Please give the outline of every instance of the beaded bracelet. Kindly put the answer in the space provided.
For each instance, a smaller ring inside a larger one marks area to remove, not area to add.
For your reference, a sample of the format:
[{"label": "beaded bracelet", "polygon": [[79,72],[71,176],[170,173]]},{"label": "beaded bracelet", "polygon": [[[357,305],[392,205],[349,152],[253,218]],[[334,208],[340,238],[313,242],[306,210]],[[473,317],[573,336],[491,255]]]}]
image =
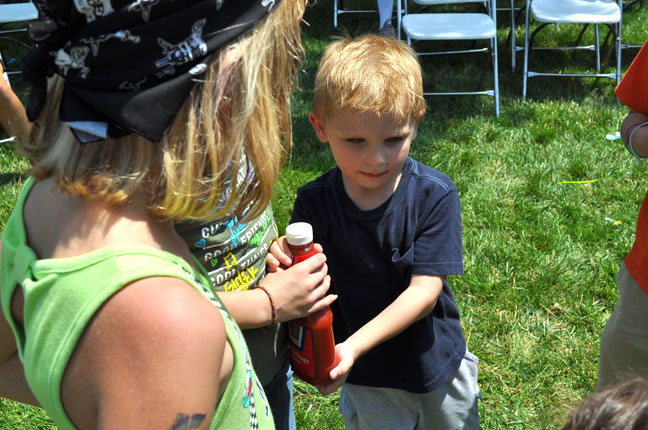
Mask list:
[{"label": "beaded bracelet", "polygon": [[632,125],[627,131],[626,136],[626,148],[635,158],[637,164],[640,164],[640,159],[645,157],[639,155],[632,143],[632,137],[636,130],[644,126],[648,125],[648,121],[643,123],[637,124]]},{"label": "beaded bracelet", "polygon": [[272,327],[276,325],[277,321],[276,307],[275,306],[272,295],[271,294],[266,288],[261,285],[257,285],[256,289],[257,288],[260,289],[265,292],[266,296],[267,295],[270,302],[272,313],[272,322],[266,327]]}]

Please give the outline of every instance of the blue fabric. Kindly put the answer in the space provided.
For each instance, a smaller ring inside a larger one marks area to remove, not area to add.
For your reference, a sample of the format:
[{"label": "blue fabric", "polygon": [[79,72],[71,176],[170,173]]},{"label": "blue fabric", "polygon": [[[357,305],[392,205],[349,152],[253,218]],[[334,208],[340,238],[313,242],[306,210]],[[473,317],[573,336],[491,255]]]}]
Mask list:
[{"label": "blue fabric", "polygon": [[296,430],[296,422],[293,409],[293,372],[289,360],[285,360],[284,364],[281,369],[269,383],[263,387],[274,417],[275,426],[277,430]]},{"label": "blue fabric", "polygon": [[[342,342],[395,300],[408,286],[412,274],[442,275],[463,274],[461,212],[457,188],[447,176],[410,158],[406,162],[398,187],[390,199],[378,208],[368,211],[359,210],[345,193],[339,169],[335,168],[299,189],[291,222],[305,221],[313,225],[314,239],[323,246],[332,280],[331,291],[340,296],[332,305],[334,317],[333,323],[336,342]],[[347,380],[351,384],[404,389],[411,392],[429,392],[440,386],[457,367],[464,356],[466,345],[452,291],[445,281],[436,307],[428,316],[416,322],[399,335],[378,346],[357,360]]]}]

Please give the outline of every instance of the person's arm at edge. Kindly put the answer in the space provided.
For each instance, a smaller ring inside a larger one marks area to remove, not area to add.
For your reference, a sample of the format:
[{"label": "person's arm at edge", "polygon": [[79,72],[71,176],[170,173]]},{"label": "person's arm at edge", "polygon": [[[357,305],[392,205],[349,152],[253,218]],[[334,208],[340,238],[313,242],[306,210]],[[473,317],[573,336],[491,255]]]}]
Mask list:
[{"label": "person's arm at edge", "polygon": [[[621,131],[621,136],[625,144],[628,144],[628,132],[632,126],[638,125],[643,123],[648,122],[648,114],[630,109],[629,112],[622,122]],[[632,135],[632,145],[640,156],[644,157],[648,157],[648,125],[643,126],[635,129]]]},{"label": "person's arm at edge", "polygon": [[11,88],[6,80],[1,77],[4,71],[2,64],[0,62],[0,124],[10,136],[15,136],[20,140],[26,142],[29,138],[31,131],[31,125],[27,117],[24,106]]},{"label": "person's arm at edge", "polygon": [[321,394],[327,395],[333,392],[343,385],[354,363],[358,358],[378,345],[399,334],[415,322],[429,314],[435,307],[443,285],[443,277],[434,275],[415,275],[411,277],[410,285],[386,308],[370,321],[354,333],[345,341],[336,346],[336,355],[340,362],[330,371],[330,376],[333,381],[329,384],[317,387]]}]

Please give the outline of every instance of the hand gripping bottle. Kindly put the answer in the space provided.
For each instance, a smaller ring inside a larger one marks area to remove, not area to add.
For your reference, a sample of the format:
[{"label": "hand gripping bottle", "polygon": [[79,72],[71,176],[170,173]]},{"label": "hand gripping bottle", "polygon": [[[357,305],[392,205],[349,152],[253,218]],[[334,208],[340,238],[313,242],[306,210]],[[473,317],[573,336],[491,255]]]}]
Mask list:
[{"label": "hand gripping bottle", "polygon": [[[335,348],[332,326],[332,311],[328,307],[303,318],[297,319],[289,322],[290,355],[292,368],[299,378],[313,385],[319,385],[330,382],[330,371],[336,365]],[[293,223],[287,227],[286,234],[288,245],[293,255],[293,265],[298,263],[316,254],[313,244],[313,234],[311,225],[307,223]]]}]

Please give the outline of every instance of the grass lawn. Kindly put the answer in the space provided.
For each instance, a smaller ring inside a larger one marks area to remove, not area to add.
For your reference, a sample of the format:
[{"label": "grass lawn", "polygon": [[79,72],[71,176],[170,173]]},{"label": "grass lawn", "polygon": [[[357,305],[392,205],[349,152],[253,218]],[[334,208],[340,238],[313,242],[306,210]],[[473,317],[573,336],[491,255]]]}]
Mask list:
[{"label": "grass lawn", "polygon": [[[428,107],[410,155],[448,174],[459,187],[463,213],[465,275],[450,277],[470,350],[480,357],[479,382],[483,397],[479,410],[483,429],[560,429],[569,411],[595,388],[600,334],[618,298],[613,279],[633,240],[636,217],[646,190],[645,167],[636,165],[619,140],[607,141],[606,135],[616,133],[627,110],[614,96],[614,81],[608,79],[536,78],[530,80],[527,100],[522,102],[522,52],[515,72],[511,71],[508,12],[499,13],[501,116],[496,118],[491,97],[429,97]],[[332,29],[332,2],[322,0],[308,9],[303,27],[306,53],[295,96],[293,121],[295,144],[278,183],[273,204],[277,223],[283,232],[290,215],[296,188],[334,166],[328,147],[317,140],[307,120],[312,92],[313,75],[326,44],[336,36],[377,30],[377,15],[342,15],[339,29]],[[442,86],[453,81],[457,88],[491,86],[491,68],[486,55],[475,55],[456,59],[444,57],[423,58],[426,87]],[[299,429],[341,429],[345,427],[337,410],[338,394],[322,398],[312,387],[297,381],[294,401]],[[12,144],[0,145],[0,229],[4,224],[21,183],[21,173],[27,165]],[[40,410],[5,401],[0,402],[0,429],[55,428]],[[590,70],[594,62],[592,52],[548,53],[534,53],[532,60],[537,68]],[[648,8],[636,6],[624,14],[624,43],[642,44],[648,36]],[[538,42],[575,39],[579,32],[565,25],[540,32]],[[603,46],[604,69],[614,68],[613,44],[609,41]],[[20,57],[23,48],[9,48],[7,38],[0,38],[0,46],[6,58]],[[637,50],[625,49],[622,63],[625,71]],[[26,93],[19,77],[12,80],[21,97]],[[524,27],[520,17],[516,33],[518,42],[523,39]],[[371,7],[372,0],[357,0]]]}]

